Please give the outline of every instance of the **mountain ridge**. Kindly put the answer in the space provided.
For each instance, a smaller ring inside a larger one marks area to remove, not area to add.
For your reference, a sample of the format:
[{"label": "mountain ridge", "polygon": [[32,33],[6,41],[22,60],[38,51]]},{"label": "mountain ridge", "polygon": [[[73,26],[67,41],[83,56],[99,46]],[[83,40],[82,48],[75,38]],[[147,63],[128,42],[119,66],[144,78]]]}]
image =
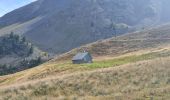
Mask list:
[{"label": "mountain ridge", "polygon": [[[113,36],[116,34],[112,28],[112,24],[123,24],[129,28],[117,29],[117,34],[122,33],[121,34],[126,32],[135,30],[136,27],[149,26],[155,23],[155,22],[159,22],[158,16],[160,15],[158,10],[160,7],[153,4],[152,0],[143,0],[137,2],[133,0],[128,1],[124,0],[115,1],[109,0],[100,0],[96,1],[92,0],[84,0],[86,1],[79,0],[75,2],[74,0],[67,1],[65,0],[60,1],[58,0],[39,0],[32,3],[3,16],[0,20],[0,26],[8,25],[6,27],[0,30],[0,34],[7,34],[11,31],[16,31],[16,33],[22,34],[25,36],[36,45],[40,48],[51,53],[60,54],[68,51],[76,47],[92,42],[102,39],[105,39]],[[8,30],[4,29],[9,27],[13,27]],[[19,27],[13,25],[11,24],[18,24]],[[117,6],[111,6],[115,4]],[[9,17],[13,15],[13,18]],[[31,24],[25,24],[29,22]]]}]

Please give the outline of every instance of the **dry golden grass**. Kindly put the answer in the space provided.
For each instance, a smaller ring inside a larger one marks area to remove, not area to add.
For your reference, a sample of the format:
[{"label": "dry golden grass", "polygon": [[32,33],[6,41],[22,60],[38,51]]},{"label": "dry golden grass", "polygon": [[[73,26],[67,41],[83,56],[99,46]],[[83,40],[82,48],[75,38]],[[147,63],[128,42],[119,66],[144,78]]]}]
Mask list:
[{"label": "dry golden grass", "polygon": [[103,57],[96,57],[93,64],[85,64],[77,65],[73,64],[69,61],[66,60],[54,62],[49,62],[39,66],[38,67],[27,70],[10,75],[0,77],[0,86],[15,84],[16,84],[19,82],[21,83],[26,82],[32,80],[38,80],[50,77],[54,77],[55,79],[56,75],[58,77],[69,74],[73,73],[86,71],[89,70],[93,70],[101,68],[116,67],[116,66],[125,64],[132,63],[139,61],[145,60],[154,59],[158,57],[166,57],[170,55],[170,49],[166,48],[168,49],[157,49],[150,51],[144,51],[144,50],[136,52],[130,53],[131,54],[127,53],[127,54],[115,57],[101,56]]},{"label": "dry golden grass", "polygon": [[160,99],[167,100],[170,98],[170,67],[169,69],[170,61],[169,63],[170,58],[166,58],[158,58],[154,60],[144,61],[138,62],[131,64],[124,65],[112,68],[99,69],[97,70],[83,72],[62,76],[64,77],[49,78],[45,80],[32,82],[3,88],[1,88],[0,93],[2,99],[8,99],[6,98],[13,99],[39,99],[44,100],[49,99],[68,100],[66,99],[75,100],[79,100],[83,99],[88,100],[110,100],[114,99],[127,100],[143,100],[147,99],[160,100]]}]

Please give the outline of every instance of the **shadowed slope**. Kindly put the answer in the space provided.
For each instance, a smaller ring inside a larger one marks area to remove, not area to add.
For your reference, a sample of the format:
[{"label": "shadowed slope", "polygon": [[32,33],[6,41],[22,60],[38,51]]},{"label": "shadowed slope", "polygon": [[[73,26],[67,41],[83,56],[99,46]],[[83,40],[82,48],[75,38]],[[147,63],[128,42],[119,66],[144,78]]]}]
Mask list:
[{"label": "shadowed slope", "polygon": [[0,19],[0,27],[4,27],[0,31],[0,35],[9,33],[11,31],[24,35],[38,47],[49,52],[54,53],[60,54],[68,51],[76,47],[99,40],[100,39],[105,39],[114,36],[115,34],[113,30],[113,26],[118,24],[122,24],[126,26],[126,28],[117,29],[117,33],[124,33],[132,30],[138,27],[145,25],[150,25],[158,22],[154,21],[158,19],[160,6],[155,5],[155,2],[150,2],[153,0],[141,0],[136,2],[135,0],[76,0],[78,1],[72,0],[39,0],[26,6],[22,7],[7,14]]}]

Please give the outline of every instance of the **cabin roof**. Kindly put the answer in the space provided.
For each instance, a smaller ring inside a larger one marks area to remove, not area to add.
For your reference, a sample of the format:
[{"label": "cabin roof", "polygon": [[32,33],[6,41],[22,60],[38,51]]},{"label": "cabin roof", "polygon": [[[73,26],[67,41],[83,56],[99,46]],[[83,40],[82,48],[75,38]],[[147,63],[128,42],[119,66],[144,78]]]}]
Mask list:
[{"label": "cabin roof", "polygon": [[74,56],[72,60],[82,60],[86,55],[90,55],[89,54],[88,52],[83,52],[85,53],[79,53]]}]

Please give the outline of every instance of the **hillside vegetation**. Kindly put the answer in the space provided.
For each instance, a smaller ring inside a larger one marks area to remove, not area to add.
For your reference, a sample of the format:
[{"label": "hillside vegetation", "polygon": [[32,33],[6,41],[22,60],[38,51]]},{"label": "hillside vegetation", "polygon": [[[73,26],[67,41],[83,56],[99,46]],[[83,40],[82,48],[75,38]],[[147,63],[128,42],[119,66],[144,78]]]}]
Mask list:
[{"label": "hillside vegetation", "polygon": [[41,51],[40,51],[33,46],[32,44],[27,41],[25,37],[22,37],[11,32],[11,34],[0,37],[0,75],[12,74],[13,73],[26,69],[34,67],[42,63],[41,56]]},{"label": "hillside vegetation", "polygon": [[[134,99],[151,99],[151,98],[160,100],[160,98],[167,99],[169,98],[169,71],[170,73],[169,66],[169,57],[166,57],[168,52],[161,53],[162,52],[158,52],[151,54],[145,54],[137,56],[133,56],[117,58],[111,60],[97,61],[93,64],[74,65],[68,62],[59,63],[53,64],[55,63],[50,63],[42,66],[36,69],[35,68],[29,71],[23,72],[23,75],[18,73],[11,77],[12,78],[7,77],[3,80],[1,80],[1,85],[3,85],[2,91],[0,93],[4,95],[4,98],[15,98],[19,99],[23,98],[36,99],[56,98],[61,99],[75,99],[73,98],[80,99],[82,98],[87,99],[109,99],[119,98],[124,99],[129,98],[129,100]],[[22,80],[23,81],[28,81],[21,84],[17,83]],[[13,85],[11,86],[5,86],[12,83]],[[49,77],[42,79],[44,76],[49,76]],[[113,68],[107,68],[111,66]],[[100,69],[104,67],[106,69]],[[17,85],[13,84],[14,83],[19,84]],[[97,70],[96,68],[101,68]],[[95,64],[100,63],[97,65]],[[34,80],[36,81],[29,81]],[[3,77],[0,78],[3,79]],[[49,75],[54,75],[50,76]]]},{"label": "hillside vegetation", "polygon": [[45,80],[16,85],[12,87],[1,88],[0,92],[2,100],[3,99],[39,99],[44,100],[49,99],[56,100],[54,99],[62,100],[66,99],[71,100],[79,100],[83,99],[88,100],[104,100],[102,99],[108,100],[113,99],[130,100],[134,100],[138,99],[143,100],[149,99],[160,100],[160,99],[167,100],[170,98],[170,81],[169,72],[170,74],[169,65],[169,60],[170,58],[161,58],[153,60],[135,63],[121,66],[118,66],[113,68],[101,69],[93,71],[77,73],[68,75],[60,76],[59,76],[55,78],[49,78]]},{"label": "hillside vegetation", "polygon": [[[144,30],[139,32],[131,33],[115,38],[100,41],[75,49],[52,60],[35,68],[30,69],[10,75],[0,77],[0,95],[1,99],[32,99],[51,100],[55,99],[62,100],[83,100],[81,99],[90,100],[108,100],[112,99],[129,100],[147,100],[145,99],[161,100],[159,99],[168,100],[170,97],[170,70],[169,66],[170,54],[170,39],[169,41],[170,33],[169,35],[170,30],[169,25],[164,25],[166,26],[162,26],[148,30]],[[89,50],[92,54],[94,58],[94,63],[90,64],[71,64],[71,57],[77,52],[84,49]]]},{"label": "hillside vegetation", "polygon": [[1,37],[0,46],[0,56],[1,58],[6,55],[10,55],[14,54],[18,56],[22,56],[20,57],[26,56],[24,57],[31,55],[33,52],[33,47],[30,47],[32,46],[28,44],[28,41],[27,43],[24,37],[23,38],[19,38],[21,37],[17,35],[14,35],[14,33],[11,33],[10,35],[3,37]]}]

